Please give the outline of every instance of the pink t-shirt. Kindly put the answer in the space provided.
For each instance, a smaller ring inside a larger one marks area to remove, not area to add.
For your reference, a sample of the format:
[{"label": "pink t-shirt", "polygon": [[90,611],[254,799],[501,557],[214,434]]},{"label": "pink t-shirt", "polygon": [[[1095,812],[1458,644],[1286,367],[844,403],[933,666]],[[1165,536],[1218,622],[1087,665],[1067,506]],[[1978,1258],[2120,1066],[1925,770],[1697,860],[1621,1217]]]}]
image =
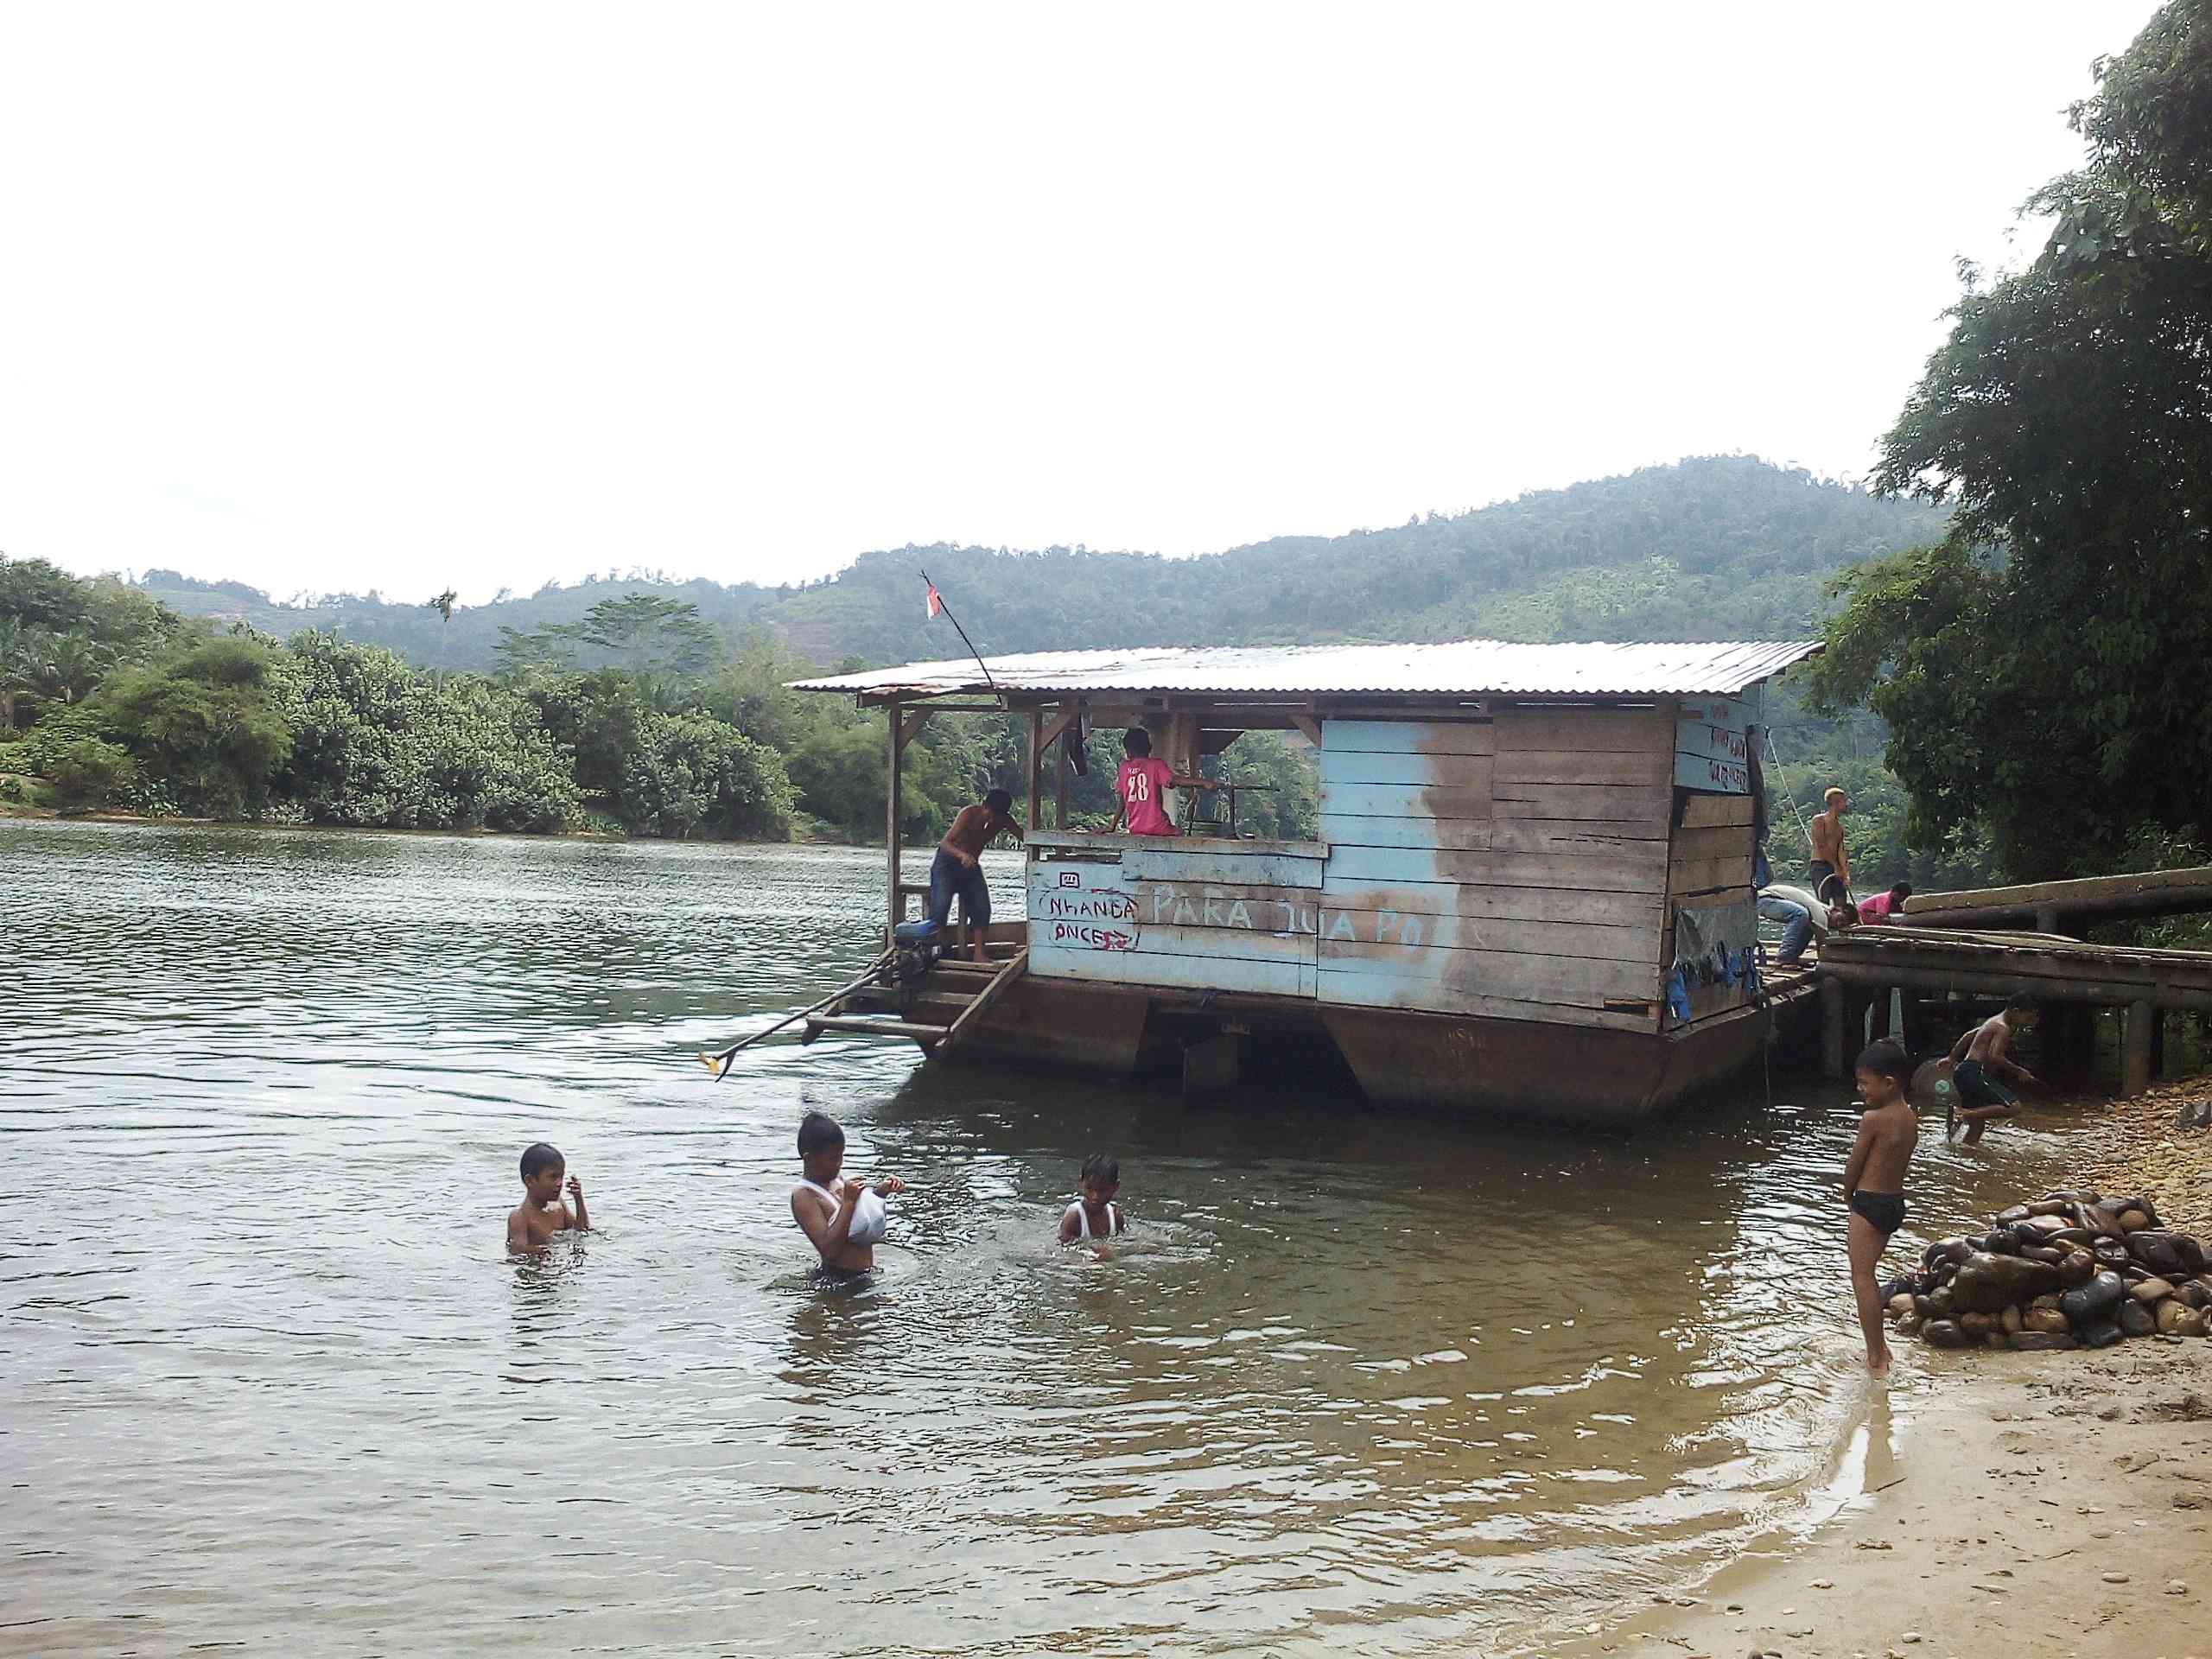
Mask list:
[{"label": "pink t-shirt", "polygon": [[1172,836],[1177,832],[1173,823],[1166,816],[1162,804],[1163,794],[1173,775],[1169,765],[1156,756],[1125,760],[1117,772],[1116,794],[1124,807],[1128,832],[1135,835]]},{"label": "pink t-shirt", "polygon": [[1892,912],[1894,902],[1891,893],[1885,890],[1858,901],[1857,908],[1860,921],[1871,923],[1885,920]]}]

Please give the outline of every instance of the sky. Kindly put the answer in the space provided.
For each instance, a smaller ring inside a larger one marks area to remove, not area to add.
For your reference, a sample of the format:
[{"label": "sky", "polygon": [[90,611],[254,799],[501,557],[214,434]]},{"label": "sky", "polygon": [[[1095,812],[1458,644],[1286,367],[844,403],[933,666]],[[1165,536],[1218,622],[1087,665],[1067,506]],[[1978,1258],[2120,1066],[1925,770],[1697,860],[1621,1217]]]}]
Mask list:
[{"label": "sky", "polygon": [[1752,3],[993,6],[479,3],[44,5],[0,5],[0,552],[86,572],[166,567],[271,591],[492,595],[617,569],[780,583],[827,575],[867,550],[939,542],[1195,551],[1448,512],[1690,454],[1748,452],[1833,477],[1859,477],[1942,330],[1961,255],[1998,266],[2033,254],[2017,205],[2081,154],[2063,112],[2157,10],[2148,0],[1866,1],[1851,9]]}]

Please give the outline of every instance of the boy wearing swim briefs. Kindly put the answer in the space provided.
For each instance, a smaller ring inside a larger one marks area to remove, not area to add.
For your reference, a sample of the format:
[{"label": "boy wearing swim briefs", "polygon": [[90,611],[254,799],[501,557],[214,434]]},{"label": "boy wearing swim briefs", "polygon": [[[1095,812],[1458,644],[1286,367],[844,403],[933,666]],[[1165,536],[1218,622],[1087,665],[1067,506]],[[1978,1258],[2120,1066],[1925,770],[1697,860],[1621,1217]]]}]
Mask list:
[{"label": "boy wearing swim briefs", "polygon": [[1118,1160],[1104,1154],[1094,1154],[1086,1158],[1080,1173],[1079,1191],[1082,1197],[1065,1211],[1058,1234],[1060,1243],[1109,1238],[1125,1230],[1124,1217],[1112,1202],[1119,1188]]},{"label": "boy wearing swim briefs", "polygon": [[1848,1209],[1847,1243],[1851,1282],[1866,1343],[1869,1371],[1878,1376],[1887,1371],[1889,1361],[1875,1269],[1885,1246],[1905,1218],[1904,1178],[1917,1141],[1919,1119],[1906,1094],[1911,1067],[1903,1046],[1886,1039],[1867,1046],[1855,1064],[1855,1084],[1865,1104],[1857,1136],[1843,1172]]},{"label": "boy wearing swim briefs", "polygon": [[549,1143],[534,1143],[521,1154],[520,1173],[526,1196],[524,1203],[511,1212],[507,1225],[507,1246],[512,1252],[543,1249],[558,1230],[588,1230],[589,1224],[580,1179],[567,1177],[566,1192],[574,1203],[573,1210],[561,1199],[566,1166],[563,1154]]},{"label": "boy wearing swim briefs", "polygon": [[789,1205],[794,1219],[818,1252],[824,1270],[847,1278],[867,1273],[874,1268],[873,1249],[887,1231],[887,1211],[882,1200],[903,1190],[903,1182],[890,1175],[871,1185],[857,1179],[841,1179],[846,1141],[841,1126],[825,1115],[810,1111],[803,1118],[796,1137],[804,1177],[791,1190]]},{"label": "boy wearing swim briefs", "polygon": [[2017,1114],[2018,1102],[2012,1091],[1995,1079],[2000,1075],[2023,1086],[2039,1086],[2039,1079],[2009,1058],[2009,1044],[2016,1024],[2026,1021],[2030,1006],[2020,1002],[1982,1022],[1961,1037],[1952,1051],[1955,1108],[1947,1115],[1947,1138],[1956,1134],[1960,1122],[1967,1125],[1961,1144],[1973,1145],[1981,1140],[1987,1121]]}]

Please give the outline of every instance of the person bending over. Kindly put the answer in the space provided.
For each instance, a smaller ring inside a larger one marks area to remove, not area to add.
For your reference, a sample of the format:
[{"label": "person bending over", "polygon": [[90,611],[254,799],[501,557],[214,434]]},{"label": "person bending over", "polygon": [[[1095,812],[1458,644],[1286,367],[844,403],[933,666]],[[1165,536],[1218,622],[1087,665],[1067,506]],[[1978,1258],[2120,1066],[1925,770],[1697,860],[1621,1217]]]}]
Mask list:
[{"label": "person bending over", "polygon": [[1996,1078],[2000,1076],[2021,1086],[2039,1086],[2039,1079],[2009,1058],[2009,1044],[2017,1027],[2024,1025],[2031,1009],[2025,1003],[2016,1003],[1963,1034],[1949,1055],[1954,1064],[1952,1107],[1947,1116],[1947,1138],[1958,1133],[1961,1123],[1965,1126],[1961,1144],[1977,1144],[1989,1120],[2017,1115],[2017,1096]]},{"label": "person bending over", "polygon": [[941,931],[947,924],[955,896],[960,899],[963,921],[974,929],[973,956],[977,963],[985,960],[983,930],[990,920],[991,905],[988,885],[980,867],[980,855],[987,845],[1001,835],[1009,834],[1020,843],[1023,836],[1010,817],[1011,794],[1004,789],[994,789],[979,803],[965,806],[957,815],[937,850],[929,877],[928,917]]},{"label": "person bending over", "polygon": [[1859,922],[1872,925],[1888,923],[1902,913],[1905,901],[1911,896],[1913,889],[1910,883],[1900,881],[1885,892],[1878,893],[1859,901],[1856,907]]}]

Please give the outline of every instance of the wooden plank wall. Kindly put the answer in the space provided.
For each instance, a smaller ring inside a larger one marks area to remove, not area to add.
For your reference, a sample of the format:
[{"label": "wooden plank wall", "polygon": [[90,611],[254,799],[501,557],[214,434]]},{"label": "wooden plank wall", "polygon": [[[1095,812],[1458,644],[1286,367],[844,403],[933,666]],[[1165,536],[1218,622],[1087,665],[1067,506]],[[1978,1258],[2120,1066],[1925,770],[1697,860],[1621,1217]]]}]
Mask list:
[{"label": "wooden plank wall", "polygon": [[1318,947],[1319,994],[1324,1001],[1655,1030],[1675,732],[1673,709],[1506,709],[1487,721],[1327,721],[1320,757],[1322,836],[1329,844]]},{"label": "wooden plank wall", "polygon": [[1316,948],[1321,899],[1321,849],[1307,855],[1197,851],[1165,841],[1158,846],[1130,847],[1114,855],[1032,861],[1028,894],[1030,974],[1192,990],[1231,990],[1311,998],[1316,992]]},{"label": "wooden plank wall", "polygon": [[[1678,708],[1676,782],[1683,786],[1681,807],[1669,848],[1662,962],[1670,965],[1675,953],[1675,918],[1679,906],[1713,906],[1750,895],[1753,855],[1754,804],[1750,796],[1745,729],[1760,718],[1760,696],[1756,690],[1743,699],[1683,699]],[[1690,989],[1691,1023],[1745,1006],[1751,1000],[1747,988],[1715,985]]]}]

